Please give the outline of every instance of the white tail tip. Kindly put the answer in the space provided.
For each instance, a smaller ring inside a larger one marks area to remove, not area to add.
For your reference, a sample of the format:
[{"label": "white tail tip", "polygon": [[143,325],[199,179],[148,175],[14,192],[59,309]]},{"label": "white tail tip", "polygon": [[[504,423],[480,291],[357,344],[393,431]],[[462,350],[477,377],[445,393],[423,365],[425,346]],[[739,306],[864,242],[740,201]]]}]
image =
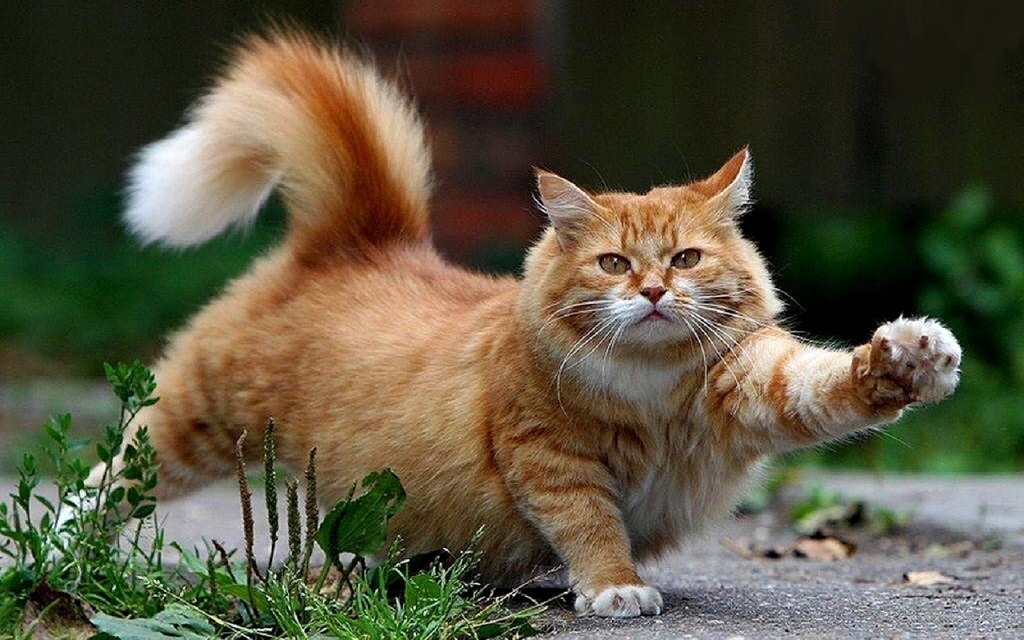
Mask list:
[{"label": "white tail tip", "polygon": [[274,187],[274,177],[254,162],[253,154],[237,142],[218,141],[217,136],[194,123],[182,127],[166,138],[144,148],[129,175],[125,221],[135,236],[147,244],[157,242],[175,247],[185,247],[205,242],[230,226],[250,224]]}]

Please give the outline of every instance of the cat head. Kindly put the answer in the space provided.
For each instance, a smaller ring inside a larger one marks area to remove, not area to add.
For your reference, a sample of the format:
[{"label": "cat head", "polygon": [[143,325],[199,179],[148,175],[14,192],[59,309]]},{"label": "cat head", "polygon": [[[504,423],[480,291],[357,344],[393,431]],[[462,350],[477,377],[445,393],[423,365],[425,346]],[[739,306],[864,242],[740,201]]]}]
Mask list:
[{"label": "cat head", "polygon": [[710,177],[681,186],[655,188],[646,193],[589,193],[561,176],[537,170],[538,200],[551,225],[528,256],[525,269],[527,310],[540,336],[553,336],[569,348],[586,335],[589,340],[583,352],[598,344],[600,349],[629,346],[659,349],[667,345],[698,341],[710,346],[739,341],[747,332],[770,322],[781,309],[764,263],[752,244],[741,236],[737,222],[751,201],[752,171],[751,156],[744,147]]}]

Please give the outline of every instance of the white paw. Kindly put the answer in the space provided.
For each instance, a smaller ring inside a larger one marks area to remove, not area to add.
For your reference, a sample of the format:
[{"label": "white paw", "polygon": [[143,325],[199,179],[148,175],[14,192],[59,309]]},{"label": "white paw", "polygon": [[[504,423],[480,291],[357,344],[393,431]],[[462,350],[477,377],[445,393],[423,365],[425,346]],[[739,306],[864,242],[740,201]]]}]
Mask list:
[{"label": "white paw", "polygon": [[864,391],[872,401],[881,403],[902,404],[939,401],[953,393],[959,381],[959,367],[961,360],[961,348],[952,333],[939,322],[926,318],[900,319],[878,327],[873,337],[868,352],[855,353],[855,374]]},{"label": "white paw", "polygon": [[642,615],[659,615],[663,607],[663,601],[659,592],[652,587],[640,585],[623,585],[608,587],[597,593],[596,597],[584,594],[578,595],[575,602],[575,610],[578,615],[595,615],[603,617],[636,617]]}]

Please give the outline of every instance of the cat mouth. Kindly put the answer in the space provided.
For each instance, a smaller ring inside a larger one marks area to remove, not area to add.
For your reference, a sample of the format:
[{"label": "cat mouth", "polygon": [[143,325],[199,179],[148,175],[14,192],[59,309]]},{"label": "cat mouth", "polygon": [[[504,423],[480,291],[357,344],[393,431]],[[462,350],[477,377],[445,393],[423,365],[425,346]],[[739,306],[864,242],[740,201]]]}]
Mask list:
[{"label": "cat mouth", "polygon": [[657,310],[653,310],[641,320],[642,322],[651,321],[666,321],[669,319],[667,317]]}]

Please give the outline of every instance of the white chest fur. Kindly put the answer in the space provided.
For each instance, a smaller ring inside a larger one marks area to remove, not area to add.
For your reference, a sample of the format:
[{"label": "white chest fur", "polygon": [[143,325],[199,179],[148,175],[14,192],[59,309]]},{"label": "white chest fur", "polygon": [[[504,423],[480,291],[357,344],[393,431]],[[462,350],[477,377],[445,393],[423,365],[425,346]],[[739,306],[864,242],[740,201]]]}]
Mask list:
[{"label": "white chest fur", "polygon": [[675,411],[671,401],[672,394],[684,373],[680,367],[629,359],[589,358],[579,364],[575,373],[584,384],[597,391],[609,395],[616,400],[629,403],[637,408],[655,415],[666,416]]},{"label": "white chest fur", "polygon": [[642,480],[624,488],[623,516],[634,550],[643,557],[648,546],[656,540],[667,539],[676,544],[683,542],[688,535],[697,533],[729,514],[737,498],[750,483],[751,469],[745,465],[740,465],[703,447],[699,447],[692,456],[668,460],[665,465],[651,468]]}]

